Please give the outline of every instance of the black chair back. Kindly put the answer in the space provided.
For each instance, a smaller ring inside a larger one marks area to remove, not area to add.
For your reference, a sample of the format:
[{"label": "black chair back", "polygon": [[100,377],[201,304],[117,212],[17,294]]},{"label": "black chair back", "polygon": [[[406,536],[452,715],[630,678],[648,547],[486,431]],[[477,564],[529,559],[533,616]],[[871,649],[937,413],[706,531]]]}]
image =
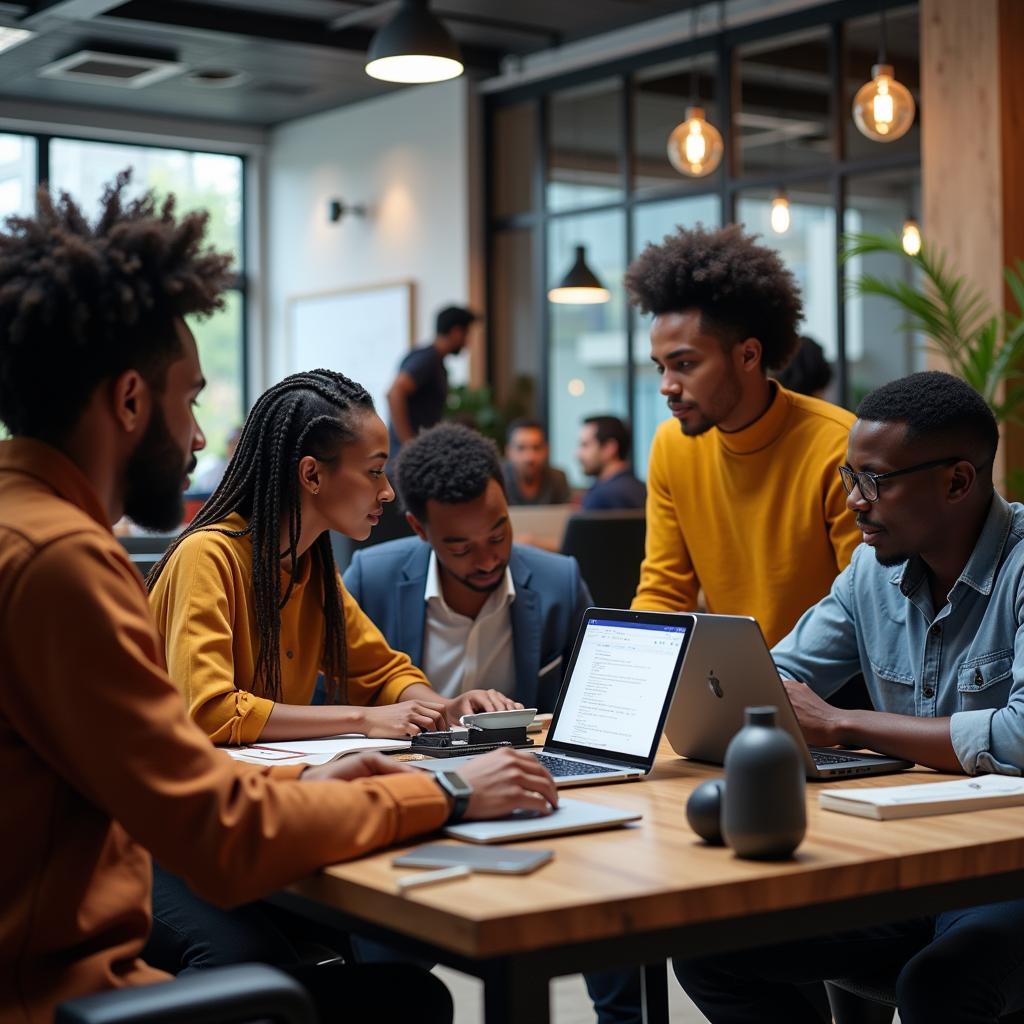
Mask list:
[{"label": "black chair back", "polygon": [[628,608],[636,591],[645,549],[646,523],[644,510],[616,510],[578,513],[568,519],[562,545],[562,553],[575,557],[596,605],[611,608]]}]

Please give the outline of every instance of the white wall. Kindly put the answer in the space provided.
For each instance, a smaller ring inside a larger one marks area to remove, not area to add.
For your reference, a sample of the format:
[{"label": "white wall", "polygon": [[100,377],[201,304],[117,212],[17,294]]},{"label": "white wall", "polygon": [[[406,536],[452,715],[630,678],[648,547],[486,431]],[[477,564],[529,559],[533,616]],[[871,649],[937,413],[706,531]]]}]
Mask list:
[{"label": "white wall", "polygon": [[[433,337],[433,316],[443,305],[469,303],[471,296],[471,231],[469,173],[470,101],[467,82],[460,78],[443,84],[406,88],[390,95],[285,124],[271,133],[265,166],[264,299],[266,328],[262,353],[253,353],[265,387],[289,372],[286,347],[286,309],[289,296],[405,280],[414,281],[415,341]],[[333,225],[327,218],[331,198],[371,207],[367,218],[348,215]],[[448,364],[453,381],[464,379],[465,367]]]}]

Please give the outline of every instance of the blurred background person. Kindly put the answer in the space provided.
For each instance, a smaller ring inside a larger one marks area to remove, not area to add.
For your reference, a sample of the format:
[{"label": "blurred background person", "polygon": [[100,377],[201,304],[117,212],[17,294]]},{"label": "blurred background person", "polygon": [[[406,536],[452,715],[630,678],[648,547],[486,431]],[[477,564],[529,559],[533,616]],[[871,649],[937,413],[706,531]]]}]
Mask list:
[{"label": "blurred background person", "polygon": [[394,461],[402,444],[409,441],[421,430],[437,424],[443,417],[448,394],[448,375],[444,364],[447,356],[460,354],[466,346],[471,325],[480,318],[468,308],[449,306],[437,313],[435,337],[432,341],[413,350],[401,362],[398,373],[387,394],[390,417],[390,457]]},{"label": "blurred background person", "polygon": [[799,347],[789,363],[775,375],[780,384],[788,390],[815,397],[828,399],[826,394],[833,379],[832,366],[826,358],[822,346],[812,338],[802,335],[799,339]]},{"label": "blurred background person", "polygon": [[226,450],[224,456],[216,455],[204,461],[199,470],[194,477],[189,493],[196,495],[209,495],[217,488],[223,476],[227,466],[234,454],[241,434],[241,425],[237,425],[230,432],[226,441]]},{"label": "blurred background person", "polygon": [[524,418],[513,421],[508,428],[503,470],[507,497],[509,505],[543,505],[568,503],[572,496],[565,472],[549,465],[549,445],[543,426],[539,421]]},{"label": "blurred background person", "polygon": [[630,427],[619,418],[609,415],[595,415],[583,419],[576,455],[580,467],[587,476],[595,478],[595,483],[584,495],[582,507],[584,511],[645,508],[646,486],[631,472],[630,457],[632,441]]}]

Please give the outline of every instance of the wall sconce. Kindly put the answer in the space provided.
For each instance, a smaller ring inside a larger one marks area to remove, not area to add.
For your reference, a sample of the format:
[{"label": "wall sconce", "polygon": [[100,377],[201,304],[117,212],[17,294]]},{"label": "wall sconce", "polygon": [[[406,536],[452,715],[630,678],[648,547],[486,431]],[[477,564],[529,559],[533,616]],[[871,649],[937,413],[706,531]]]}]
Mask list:
[{"label": "wall sconce", "polygon": [[338,199],[331,199],[328,204],[328,216],[330,223],[337,223],[349,214],[359,217],[366,217],[368,214],[368,210],[365,204],[347,204],[343,201]]}]

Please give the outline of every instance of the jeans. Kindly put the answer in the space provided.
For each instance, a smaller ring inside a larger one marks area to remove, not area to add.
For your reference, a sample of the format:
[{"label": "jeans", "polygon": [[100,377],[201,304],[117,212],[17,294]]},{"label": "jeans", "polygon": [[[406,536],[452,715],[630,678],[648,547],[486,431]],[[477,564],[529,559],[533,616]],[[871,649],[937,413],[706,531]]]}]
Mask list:
[{"label": "jeans", "polygon": [[939,1021],[955,1021],[959,1024],[992,1024],[1002,1015],[1024,1008],[1024,899],[959,910],[878,927],[729,954],[672,961],[678,981],[712,1024],[821,1024],[822,1019],[801,994],[798,986],[832,978],[869,976],[889,969],[896,978],[896,992],[901,1024],[935,1024]]},{"label": "jeans", "polygon": [[454,1013],[450,993],[441,981],[419,966],[400,963],[343,963],[339,961],[318,965],[303,959],[303,940],[289,929],[290,922],[269,905],[256,902],[225,911],[197,897],[184,882],[154,865],[153,906],[153,929],[141,957],[151,965],[174,975],[242,962],[262,962],[280,967],[304,985],[316,1008],[321,1024],[373,1021],[377,1024],[401,1024],[409,1021],[450,1024]]}]

